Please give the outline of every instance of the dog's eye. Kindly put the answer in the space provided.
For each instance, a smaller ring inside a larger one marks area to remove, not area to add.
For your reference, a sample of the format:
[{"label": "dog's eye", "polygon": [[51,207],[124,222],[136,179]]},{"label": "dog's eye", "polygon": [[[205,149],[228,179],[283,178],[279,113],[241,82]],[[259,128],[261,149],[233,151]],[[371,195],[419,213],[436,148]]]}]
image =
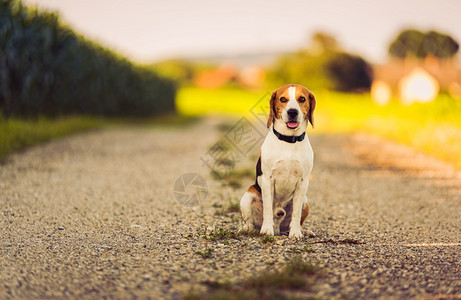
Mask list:
[{"label": "dog's eye", "polygon": [[285,97],[281,97],[280,100],[283,104],[284,103],[288,101]]},{"label": "dog's eye", "polygon": [[302,96],[297,100],[301,103],[302,103],[306,101],[306,98]]}]

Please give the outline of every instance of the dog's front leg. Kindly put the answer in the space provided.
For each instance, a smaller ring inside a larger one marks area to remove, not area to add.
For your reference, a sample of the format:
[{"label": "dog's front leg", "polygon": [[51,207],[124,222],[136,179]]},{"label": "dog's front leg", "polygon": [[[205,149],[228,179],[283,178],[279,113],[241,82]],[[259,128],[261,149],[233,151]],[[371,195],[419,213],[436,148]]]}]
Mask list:
[{"label": "dog's front leg", "polygon": [[292,218],[290,224],[289,238],[301,239],[303,236],[301,229],[301,219],[304,200],[306,196],[308,188],[309,182],[307,179],[301,178],[298,184],[298,187],[295,192],[293,198],[293,207]]},{"label": "dog's front leg", "polygon": [[268,235],[273,236],[274,234],[273,206],[273,184],[271,176],[265,175],[264,174],[259,178],[261,178],[260,183],[262,192],[263,210],[263,221],[260,232],[261,235]]}]

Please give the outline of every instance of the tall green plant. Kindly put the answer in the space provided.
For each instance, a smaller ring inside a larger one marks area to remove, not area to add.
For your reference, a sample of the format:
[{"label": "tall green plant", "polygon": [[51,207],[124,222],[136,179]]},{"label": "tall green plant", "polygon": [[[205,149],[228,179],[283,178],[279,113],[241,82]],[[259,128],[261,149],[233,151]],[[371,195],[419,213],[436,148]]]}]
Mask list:
[{"label": "tall green plant", "polygon": [[147,116],[161,112],[174,110],[175,85],[173,81],[160,76],[146,68],[134,65],[129,61],[73,32],[71,28],[61,24],[56,13],[45,12],[25,7],[20,0],[1,0],[0,8],[0,108],[6,116],[32,117],[39,115],[85,114],[109,116]]}]

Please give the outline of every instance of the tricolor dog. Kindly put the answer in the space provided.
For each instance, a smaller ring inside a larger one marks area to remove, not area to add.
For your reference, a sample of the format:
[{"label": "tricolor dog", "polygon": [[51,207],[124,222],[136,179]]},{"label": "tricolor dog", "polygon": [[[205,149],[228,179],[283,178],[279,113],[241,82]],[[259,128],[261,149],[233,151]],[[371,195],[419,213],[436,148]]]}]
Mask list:
[{"label": "tricolor dog", "polygon": [[260,234],[271,235],[289,232],[289,237],[298,239],[304,237],[301,228],[309,213],[309,204],[306,196],[309,184],[309,179],[313,166],[313,152],[306,133],[309,121],[314,126],[313,114],[316,104],[316,100],[312,92],[300,85],[291,84],[283,86],[273,92],[270,99],[270,112],[267,125],[270,129],[261,147],[260,157],[257,163],[256,170],[257,174],[255,183],[249,188],[240,201],[241,214],[244,222],[242,231],[260,230]]}]

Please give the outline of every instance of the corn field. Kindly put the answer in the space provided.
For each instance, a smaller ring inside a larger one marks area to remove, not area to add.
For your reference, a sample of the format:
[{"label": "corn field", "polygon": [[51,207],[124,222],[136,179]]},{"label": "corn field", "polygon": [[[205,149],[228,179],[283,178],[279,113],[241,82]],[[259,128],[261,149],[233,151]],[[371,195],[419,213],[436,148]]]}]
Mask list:
[{"label": "corn field", "polygon": [[7,117],[16,116],[21,117],[73,115],[78,114],[109,116],[150,116],[162,112],[174,110],[174,101],[176,90],[174,82],[169,79],[161,77],[151,70],[138,66],[77,34],[68,26],[61,24],[58,14],[25,7],[20,0],[0,0],[0,112]]}]

